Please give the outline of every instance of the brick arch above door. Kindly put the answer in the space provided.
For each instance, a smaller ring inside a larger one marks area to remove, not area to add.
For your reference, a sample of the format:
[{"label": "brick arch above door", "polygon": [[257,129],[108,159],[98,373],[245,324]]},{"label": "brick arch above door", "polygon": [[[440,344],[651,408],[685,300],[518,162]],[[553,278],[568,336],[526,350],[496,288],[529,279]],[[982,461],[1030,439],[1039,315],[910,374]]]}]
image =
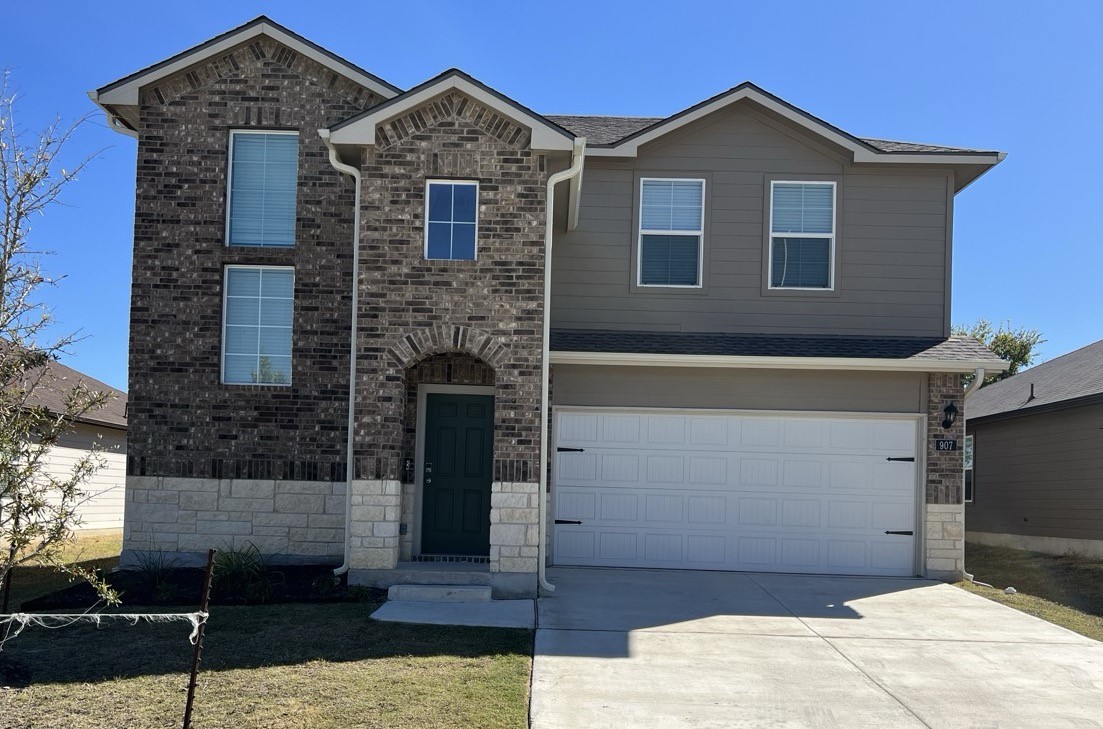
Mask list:
[{"label": "brick arch above door", "polygon": [[491,335],[476,328],[460,325],[444,324],[422,329],[405,335],[395,344],[387,350],[387,356],[390,361],[402,369],[408,368],[433,355],[454,352],[466,353],[485,362],[497,372],[508,360],[508,348]]}]

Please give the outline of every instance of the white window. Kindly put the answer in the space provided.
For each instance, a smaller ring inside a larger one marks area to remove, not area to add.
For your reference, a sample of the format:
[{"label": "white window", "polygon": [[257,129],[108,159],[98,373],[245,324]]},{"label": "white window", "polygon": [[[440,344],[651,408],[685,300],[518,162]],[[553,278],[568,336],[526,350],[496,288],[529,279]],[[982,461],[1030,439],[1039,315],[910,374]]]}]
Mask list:
[{"label": "white window", "polygon": [[969,435],[964,438],[964,450],[963,454],[964,470],[964,500],[967,504],[973,502],[974,496],[974,436]]},{"label": "white window", "polygon": [[457,260],[475,260],[477,248],[478,202],[478,182],[455,180],[428,180],[426,192],[425,258],[430,259]]},{"label": "white window", "polygon": [[637,285],[642,286],[683,287],[701,287],[705,180],[696,179],[666,179],[642,178],[640,197]]},{"label": "white window", "polygon": [[770,248],[770,266],[769,287],[773,289],[819,289],[830,290],[834,288],[833,271],[835,232],[835,182],[805,182],[773,181],[771,185]]},{"label": "white window", "polygon": [[228,266],[225,271],[222,381],[229,384],[264,384],[289,385],[291,381],[292,324],[294,283],[294,269],[290,267],[265,267]]},{"label": "white window", "polygon": [[230,158],[228,178],[227,246],[241,246],[291,247],[295,241],[298,139],[297,132],[234,130],[230,134]]}]

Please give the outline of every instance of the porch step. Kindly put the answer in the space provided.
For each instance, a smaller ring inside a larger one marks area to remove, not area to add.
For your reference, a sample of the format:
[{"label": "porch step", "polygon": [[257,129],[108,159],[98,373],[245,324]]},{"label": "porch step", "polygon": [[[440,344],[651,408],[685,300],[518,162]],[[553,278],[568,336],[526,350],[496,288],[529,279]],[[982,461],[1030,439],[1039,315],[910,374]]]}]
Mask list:
[{"label": "porch step", "polygon": [[489,602],[492,598],[491,586],[486,585],[408,584],[395,584],[388,588],[388,601],[421,602]]}]

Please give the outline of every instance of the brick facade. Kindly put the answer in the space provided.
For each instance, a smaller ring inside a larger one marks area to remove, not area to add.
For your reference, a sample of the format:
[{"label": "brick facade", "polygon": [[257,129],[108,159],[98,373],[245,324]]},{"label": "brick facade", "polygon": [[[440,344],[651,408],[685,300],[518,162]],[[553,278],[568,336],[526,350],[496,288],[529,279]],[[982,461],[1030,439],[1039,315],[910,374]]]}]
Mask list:
[{"label": "brick facade", "polygon": [[[924,575],[931,578],[953,581],[961,579],[965,569],[964,558],[963,452],[965,432],[963,375],[946,373],[930,373],[928,377],[927,400],[927,431],[925,435],[926,477],[923,520],[925,525],[922,534]],[[958,410],[957,419],[948,430],[941,427],[945,416],[943,409],[951,402]],[[957,439],[958,449],[954,451],[937,451],[936,439]]]},{"label": "brick facade", "polygon": [[[927,430],[925,441],[927,469],[926,482],[926,504],[962,504],[964,483],[963,476],[963,454],[965,430],[964,405],[964,391],[962,375],[949,373],[929,373],[928,378],[927,419]],[[949,430],[941,427],[945,416],[943,410],[951,402],[958,410],[957,419]],[[935,451],[935,439],[955,439],[958,444],[958,451]]]},{"label": "brick facade", "polygon": [[[539,408],[542,341],[545,181],[541,159],[528,148],[529,132],[461,94],[452,91],[381,127],[374,147],[365,149],[362,167],[363,181],[358,381],[371,391],[356,410],[357,479],[401,479],[405,427],[407,370],[433,354],[458,351],[469,354],[493,367],[495,387],[494,481],[521,482],[536,480],[539,448]],[[423,250],[426,179],[435,177],[479,180],[478,256],[476,261],[425,260]]]},{"label": "brick facade", "polygon": [[[141,89],[131,320],[128,451],[128,474],[136,476],[344,480],[345,457],[353,189],[347,178],[333,169],[316,130],[351,116],[381,100],[367,90],[266,37],[234,48],[213,61]],[[290,265],[296,272],[292,385],[288,387],[220,384],[223,271],[226,264]],[[299,132],[298,222],[293,250],[225,246],[228,137],[231,128],[295,129]]]}]

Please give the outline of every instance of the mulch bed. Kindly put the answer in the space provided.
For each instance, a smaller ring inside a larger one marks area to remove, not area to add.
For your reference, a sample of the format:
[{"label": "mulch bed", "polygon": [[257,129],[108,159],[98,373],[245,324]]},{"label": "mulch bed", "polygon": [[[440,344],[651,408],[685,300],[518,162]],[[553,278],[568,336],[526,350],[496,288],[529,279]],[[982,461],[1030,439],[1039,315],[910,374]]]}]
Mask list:
[{"label": "mulch bed", "polygon": [[[217,577],[210,602],[215,605],[267,604],[276,603],[330,603],[347,601],[352,597],[381,599],[385,592],[354,587],[352,596],[343,576],[337,581],[332,580],[332,565],[276,566],[267,572],[267,587],[258,591],[241,584],[223,584],[220,589]],[[118,570],[107,575],[108,584],[120,593],[123,606],[132,605],[196,606],[200,599],[205,570],[198,568],[173,568],[162,571],[155,580],[143,570]],[[98,603],[98,596],[90,585],[82,582],[47,595],[24,602],[22,612],[45,612],[58,609],[87,609]]]}]

